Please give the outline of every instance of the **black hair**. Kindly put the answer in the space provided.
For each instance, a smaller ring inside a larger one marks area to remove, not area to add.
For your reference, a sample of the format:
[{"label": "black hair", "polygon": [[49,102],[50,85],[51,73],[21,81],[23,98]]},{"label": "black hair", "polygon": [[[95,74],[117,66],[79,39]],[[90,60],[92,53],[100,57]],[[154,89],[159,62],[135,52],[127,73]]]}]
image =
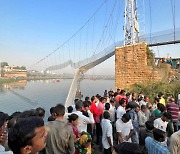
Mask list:
[{"label": "black hair", "polygon": [[78,100],[75,105],[76,110],[82,109],[83,105],[83,104],[82,100]]},{"label": "black hair", "polygon": [[157,141],[161,141],[161,139],[165,137],[165,132],[159,129],[155,128],[153,131],[153,135],[155,140]]},{"label": "black hair", "polygon": [[[159,108],[159,109],[162,113],[168,109],[162,104]],[[159,104],[160,104],[160,103],[159,102]]]},{"label": "black hair", "polygon": [[4,124],[6,122],[7,118],[6,114],[4,112],[0,112],[0,126],[1,128]]},{"label": "black hair", "polygon": [[37,114],[36,110],[32,109],[31,110],[27,110],[23,112],[19,115],[19,118],[25,118],[38,116],[38,112]]},{"label": "black hair", "polygon": [[110,103],[106,103],[105,106],[105,110],[109,110],[110,108]]},{"label": "black hair", "polygon": [[36,111],[39,117],[44,117],[45,115],[45,110],[43,108],[39,107],[36,109]]},{"label": "black hair", "polygon": [[146,121],[145,125],[148,131],[149,130],[153,130],[154,128],[153,122],[151,121]]},{"label": "black hair", "polygon": [[106,110],[103,114],[104,119],[109,119],[110,117],[110,113],[107,111]]},{"label": "black hair", "polygon": [[121,94],[125,93],[125,90],[121,90],[120,93]]},{"label": "black hair", "polygon": [[20,118],[12,129],[9,130],[8,137],[8,144],[10,148],[13,152],[15,154],[20,154],[20,150],[27,145],[31,145],[32,144],[32,140],[35,135],[35,129],[39,127],[44,126],[44,122],[43,122],[42,118],[38,117],[29,117],[27,118]]},{"label": "black hair", "polygon": [[71,122],[76,120],[77,118],[78,120],[78,115],[73,113],[74,114],[69,115],[68,117],[68,121]]},{"label": "black hair", "polygon": [[148,108],[147,107],[146,105],[141,105],[141,110],[144,109]]},{"label": "black hair", "polygon": [[51,116],[54,112],[54,108],[56,107],[52,107],[51,106],[50,111]]},{"label": "black hair", "polygon": [[56,115],[59,116],[64,116],[65,112],[65,108],[64,105],[60,104],[57,104],[54,109],[54,113],[58,114]]},{"label": "black hair", "polygon": [[106,97],[100,97],[99,101],[102,102],[105,98]]},{"label": "black hair", "polygon": [[154,100],[158,102],[159,102],[160,99],[157,97],[155,97]]},{"label": "black hair", "polygon": [[162,115],[168,119],[172,119],[172,117],[171,113],[167,112],[164,112],[166,113],[162,113],[164,114]]},{"label": "black hair", "polygon": [[118,92],[115,92],[114,95],[115,98],[118,94]]},{"label": "black hair", "polygon": [[126,113],[121,117],[128,121],[131,119],[130,115],[127,113]]},{"label": "black hair", "polygon": [[142,148],[139,144],[135,143],[124,142],[120,144],[119,143],[116,147],[115,145],[115,151],[119,154],[145,154],[146,153],[143,147]]},{"label": "black hair", "polygon": [[84,101],[83,104],[84,107],[89,107],[90,105],[89,101]]},{"label": "black hair", "polygon": [[68,108],[67,106],[68,113],[72,113],[73,109],[72,105],[71,107],[70,105]]},{"label": "black hair", "polygon": [[87,96],[85,97],[85,101],[89,101],[90,98]]},{"label": "black hair", "polygon": [[122,98],[119,102],[120,105],[124,104],[126,102],[125,98]]},{"label": "black hair", "polygon": [[161,92],[159,92],[158,96],[159,98],[163,96],[163,93]]},{"label": "black hair", "polygon": [[92,96],[91,98],[91,102],[93,102],[95,98],[95,96]]}]

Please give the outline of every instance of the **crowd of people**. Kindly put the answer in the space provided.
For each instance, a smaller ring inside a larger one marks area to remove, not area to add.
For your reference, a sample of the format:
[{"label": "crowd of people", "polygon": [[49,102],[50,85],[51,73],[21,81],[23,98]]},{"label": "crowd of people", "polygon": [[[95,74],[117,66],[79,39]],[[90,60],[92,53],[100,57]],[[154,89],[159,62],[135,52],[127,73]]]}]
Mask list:
[{"label": "crowd of people", "polygon": [[138,94],[134,92],[129,93],[124,90],[117,89],[115,92],[111,90],[109,91],[105,90],[102,96],[98,94],[95,96],[89,97],[85,97],[85,100],[75,99],[74,104],[66,108],[63,104],[58,104],[50,109],[50,116],[46,121],[45,116],[45,110],[42,108],[33,109],[22,112],[15,112],[10,116],[6,113],[0,111],[0,154],[82,154],[89,154],[94,153],[97,148],[105,154],[147,154],[145,153],[152,154],[180,154],[180,138],[179,117],[180,107],[172,96],[166,100],[165,100],[162,93],[158,93],[153,103],[149,101],[149,97],[144,95],[142,91]]}]

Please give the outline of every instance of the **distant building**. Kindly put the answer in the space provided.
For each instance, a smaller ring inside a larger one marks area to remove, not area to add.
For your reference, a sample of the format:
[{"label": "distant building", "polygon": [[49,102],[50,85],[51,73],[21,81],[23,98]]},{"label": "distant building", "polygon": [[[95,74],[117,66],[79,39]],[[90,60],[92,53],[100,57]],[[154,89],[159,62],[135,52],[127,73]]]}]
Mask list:
[{"label": "distant building", "polygon": [[27,77],[27,71],[25,67],[13,66],[15,65],[11,66],[5,66],[3,67],[1,72],[3,73],[1,73],[2,77],[14,78],[23,77]]}]

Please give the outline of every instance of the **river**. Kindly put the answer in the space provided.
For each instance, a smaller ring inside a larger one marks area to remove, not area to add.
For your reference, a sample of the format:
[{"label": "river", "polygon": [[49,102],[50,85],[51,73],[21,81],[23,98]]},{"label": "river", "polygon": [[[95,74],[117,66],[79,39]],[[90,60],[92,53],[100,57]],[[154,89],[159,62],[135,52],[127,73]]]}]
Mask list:
[{"label": "river", "polygon": [[[65,101],[68,94],[68,93],[72,80],[68,79],[52,80],[54,79],[50,80],[33,80],[29,81],[23,80],[18,82],[3,84],[0,87],[0,111],[5,112],[9,114],[11,114],[16,111],[23,111],[29,109],[33,109],[38,107],[42,107],[45,109],[46,113],[46,119],[49,115],[49,111],[50,107],[54,106],[59,103],[64,104]],[[83,96],[88,96],[90,97],[94,95],[98,94],[102,95],[105,89],[109,90],[110,89],[114,89],[115,85],[115,80],[82,80],[80,88],[83,94]]]}]

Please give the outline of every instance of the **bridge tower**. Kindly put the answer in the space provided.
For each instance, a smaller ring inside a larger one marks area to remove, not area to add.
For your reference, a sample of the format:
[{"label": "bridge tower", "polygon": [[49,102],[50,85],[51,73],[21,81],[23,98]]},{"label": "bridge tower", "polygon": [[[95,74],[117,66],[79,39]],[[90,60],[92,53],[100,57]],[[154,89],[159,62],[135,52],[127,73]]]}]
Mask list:
[{"label": "bridge tower", "polygon": [[137,15],[137,0],[125,0],[125,4],[124,19],[124,45],[128,45],[138,43],[139,41],[139,25]]}]

